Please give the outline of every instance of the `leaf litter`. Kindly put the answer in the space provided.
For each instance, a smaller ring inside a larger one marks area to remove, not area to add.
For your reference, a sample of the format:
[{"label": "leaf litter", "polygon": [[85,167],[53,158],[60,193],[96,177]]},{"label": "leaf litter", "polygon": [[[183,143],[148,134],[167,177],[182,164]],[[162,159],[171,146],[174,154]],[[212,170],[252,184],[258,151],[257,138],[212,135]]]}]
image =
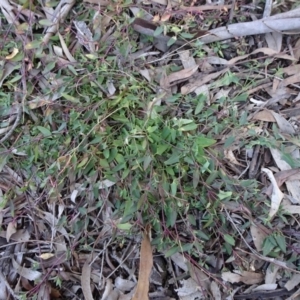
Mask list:
[{"label": "leaf litter", "polygon": [[[0,299],[17,298],[21,293],[42,299],[73,299],[74,295],[80,299],[202,299],[291,298],[297,295],[299,286],[298,261],[295,249],[299,248],[299,226],[294,216],[299,214],[299,79],[299,36],[289,33],[299,29],[299,9],[291,4],[274,6],[268,0],[264,8],[227,1],[216,5],[209,2],[187,1],[183,4],[173,1],[134,1],[130,4],[96,0],[85,1],[89,6],[63,0],[57,3],[21,6],[2,0],[0,5],[4,18],[0,83],[3,90],[0,115],[1,153],[1,247],[6,250],[0,261]],[[150,223],[154,237],[151,242],[149,226],[141,240],[143,222]],[[264,263],[268,267],[264,276]],[[141,243],[141,254],[137,249]]]}]

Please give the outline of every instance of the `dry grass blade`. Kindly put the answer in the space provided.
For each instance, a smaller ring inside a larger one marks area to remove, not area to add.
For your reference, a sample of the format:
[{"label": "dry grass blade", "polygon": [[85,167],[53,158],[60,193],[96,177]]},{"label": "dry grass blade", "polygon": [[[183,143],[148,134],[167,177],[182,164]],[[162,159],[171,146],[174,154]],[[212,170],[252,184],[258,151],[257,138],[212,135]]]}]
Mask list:
[{"label": "dry grass blade", "polygon": [[82,270],[81,281],[81,285],[85,300],[94,300],[92,293],[90,284],[91,272],[91,267],[89,263],[89,260],[86,260],[83,266]]},{"label": "dry grass blade", "polygon": [[148,295],[149,287],[149,280],[153,264],[153,258],[151,245],[150,240],[150,226],[148,226],[145,231],[143,240],[141,246],[140,258],[139,275],[136,292],[135,293],[132,299],[133,300],[147,300],[149,299]]}]

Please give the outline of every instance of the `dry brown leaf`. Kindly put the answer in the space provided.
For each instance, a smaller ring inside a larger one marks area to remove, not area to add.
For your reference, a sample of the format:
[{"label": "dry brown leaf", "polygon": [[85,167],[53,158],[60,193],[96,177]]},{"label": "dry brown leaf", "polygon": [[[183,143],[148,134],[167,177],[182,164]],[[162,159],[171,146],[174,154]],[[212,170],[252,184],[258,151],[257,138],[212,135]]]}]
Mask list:
[{"label": "dry brown leaf", "polygon": [[280,82],[280,87],[284,87],[291,84],[298,83],[300,82],[300,74],[298,73],[295,74],[291,76],[286,78],[287,79],[282,80],[281,84]]},{"label": "dry brown leaf", "polygon": [[300,180],[300,168],[298,168],[294,169],[286,170],[278,172],[274,175],[279,187],[286,181],[289,180]]},{"label": "dry brown leaf", "polygon": [[285,211],[291,214],[300,214],[300,206],[298,205],[293,205],[285,204],[282,206]]},{"label": "dry brown leaf", "polygon": [[252,290],[253,292],[256,291],[267,291],[276,290],[278,285],[273,283],[274,284],[268,283],[264,284],[263,284],[256,287]]},{"label": "dry brown leaf", "polygon": [[188,84],[182,87],[181,88],[181,93],[184,95],[191,93],[201,86],[212,80],[225,73],[228,71],[228,68],[222,70],[208,75],[204,77],[202,77],[198,80],[191,84]]},{"label": "dry brown leaf", "polygon": [[294,64],[296,65],[291,65],[282,69],[282,71],[286,74],[290,76],[291,75],[293,75],[300,72],[300,64]]},{"label": "dry brown leaf", "polygon": [[113,286],[112,281],[111,279],[106,279],[105,289],[102,295],[102,296],[101,300],[106,300],[110,294],[111,294],[113,290]]},{"label": "dry brown leaf", "polygon": [[270,264],[267,269],[266,271],[265,280],[265,284],[273,284],[277,282],[277,274],[280,267],[278,265],[274,265]]},{"label": "dry brown leaf", "polygon": [[277,32],[274,32],[270,33],[266,33],[265,36],[269,49],[270,48],[278,53],[280,52],[282,45],[282,37],[283,37],[282,33]]},{"label": "dry brown leaf", "polygon": [[20,51],[16,48],[13,48],[13,50],[11,54],[5,57],[5,59],[9,60],[15,57],[19,52]]},{"label": "dry brown leaf", "polygon": [[271,111],[266,109],[265,109],[261,111],[260,111],[254,115],[252,119],[255,120],[263,121],[268,122],[276,122],[276,120],[273,115]]},{"label": "dry brown leaf", "polygon": [[16,222],[12,222],[14,221],[10,222],[9,221],[7,228],[6,235],[6,239],[8,243],[9,241],[11,236],[15,233],[16,233],[17,229],[16,231]]},{"label": "dry brown leaf", "polygon": [[197,64],[193,56],[190,55],[190,51],[188,50],[183,50],[185,51],[180,51],[179,54],[180,59],[185,70],[186,69],[187,69],[197,66]]},{"label": "dry brown leaf", "polygon": [[268,177],[272,184],[273,188],[271,198],[271,207],[269,213],[269,217],[271,218],[275,217],[274,216],[277,212],[281,203],[283,197],[283,193],[280,190],[275,179],[273,174],[269,169],[263,168],[262,167],[262,171],[266,173]]},{"label": "dry brown leaf", "polygon": [[133,297],[132,296],[132,300],[148,300],[149,284],[150,275],[152,270],[153,262],[153,258],[152,249],[150,241],[151,227],[147,226],[144,233],[144,237],[141,246],[140,256],[139,275],[137,286],[137,288]]},{"label": "dry brown leaf", "polygon": [[52,253],[44,253],[39,256],[39,257],[44,260],[46,260],[51,258],[55,255]]},{"label": "dry brown leaf", "polygon": [[294,52],[294,56],[299,62],[300,56],[300,38],[298,38],[298,39],[294,47],[293,46]]},{"label": "dry brown leaf", "polygon": [[1,276],[0,274],[0,299],[9,299],[8,294],[6,288],[6,284],[5,279],[3,275]]},{"label": "dry brown leaf", "polygon": [[171,258],[171,259],[174,263],[176,265],[183,270],[187,272],[188,271],[188,267],[186,263],[187,260],[186,259],[181,253],[176,253],[169,257]]},{"label": "dry brown leaf", "polygon": [[171,74],[167,76],[166,81],[164,86],[169,87],[176,81],[182,80],[186,79],[190,77],[198,70],[198,66],[195,66],[187,69],[183,69],[177,72],[171,73]]},{"label": "dry brown leaf", "polygon": [[156,23],[160,21],[160,15],[158,14],[154,16],[152,20],[152,22]]},{"label": "dry brown leaf", "polygon": [[[287,180],[285,183],[289,192],[294,199],[293,203],[300,203],[300,184],[299,180]],[[290,170],[292,169],[290,165],[282,158],[282,154],[279,150],[274,148],[270,148],[270,151],[274,160],[275,161],[277,166],[283,171],[284,170]],[[293,152],[292,151],[291,155],[294,156]],[[296,152],[298,151],[296,148]]]},{"label": "dry brown leaf", "polygon": [[21,276],[31,281],[34,281],[39,279],[40,277],[41,279],[42,274],[41,272],[33,270],[29,268],[26,268],[20,265],[16,262],[14,258],[12,258],[12,264],[16,272]]},{"label": "dry brown leaf", "polygon": [[49,300],[51,299],[50,295],[51,287],[46,283],[42,283],[40,287],[39,288],[37,298],[37,300]]},{"label": "dry brown leaf", "polygon": [[284,287],[289,291],[293,289],[295,287],[300,283],[300,274],[293,274],[292,276],[287,282]]},{"label": "dry brown leaf", "polygon": [[45,268],[47,268],[57,266],[62,264],[67,261],[67,255],[66,251],[58,251],[54,254],[50,253],[45,253],[40,256],[41,260],[40,259],[40,264]]},{"label": "dry brown leaf", "polygon": [[210,289],[213,296],[213,299],[216,300],[221,300],[221,294],[220,289],[218,285],[215,281],[212,281]]},{"label": "dry brown leaf", "polygon": [[164,22],[168,21],[172,15],[171,13],[164,13],[162,17],[161,16],[161,21]]},{"label": "dry brown leaf", "polygon": [[195,280],[191,278],[188,278],[190,279],[180,281],[181,285],[181,287],[175,290],[180,298],[182,300],[190,300],[203,299],[204,295],[203,296],[203,292],[200,288],[199,290],[199,286]]},{"label": "dry brown leaf", "polygon": [[85,297],[85,300],[94,300],[91,289],[91,285],[90,281],[91,277],[91,268],[90,264],[89,259],[87,259],[84,264],[82,270],[81,281],[81,285],[84,297]]},{"label": "dry brown leaf", "polygon": [[263,248],[263,243],[266,237],[268,236],[267,231],[268,230],[264,231],[263,228],[264,227],[263,225],[259,226],[254,225],[256,224],[251,224],[250,229],[250,230],[254,244],[257,250],[257,251],[261,251]]},{"label": "dry brown leaf", "polygon": [[230,272],[223,272],[222,275],[222,279],[231,283],[242,282],[248,285],[251,285],[260,283],[263,279],[263,274],[252,272],[246,271],[244,271],[239,274]]},{"label": "dry brown leaf", "polygon": [[188,261],[187,263],[189,272],[193,280],[198,283],[201,288],[206,290],[207,292],[210,288],[210,281],[208,276],[201,270],[193,265]]},{"label": "dry brown leaf", "polygon": [[295,132],[295,130],[291,124],[281,115],[273,111],[271,111],[271,112],[277,123],[279,128],[280,128],[281,133],[292,134],[296,133]]},{"label": "dry brown leaf", "polygon": [[63,38],[59,32],[58,33],[58,34],[62,48],[65,54],[69,61],[75,63],[76,61],[75,59],[70,52]]},{"label": "dry brown leaf", "polygon": [[234,155],[233,151],[230,149],[224,149],[225,158],[229,160],[229,162],[230,162],[237,165],[243,166],[242,164],[238,162]]}]

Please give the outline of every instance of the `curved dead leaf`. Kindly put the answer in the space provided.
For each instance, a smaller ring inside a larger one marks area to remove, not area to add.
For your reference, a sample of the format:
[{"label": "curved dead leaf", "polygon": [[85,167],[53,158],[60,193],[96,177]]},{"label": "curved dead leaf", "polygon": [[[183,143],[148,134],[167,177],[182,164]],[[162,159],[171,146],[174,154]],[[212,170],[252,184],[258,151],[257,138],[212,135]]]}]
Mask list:
[{"label": "curved dead leaf", "polygon": [[85,297],[85,300],[94,300],[91,289],[90,281],[91,275],[91,267],[89,263],[89,260],[86,260],[83,266],[82,270],[81,281],[81,285],[84,297]]},{"label": "curved dead leaf", "polygon": [[[257,250],[257,251],[261,251],[263,248],[263,243],[265,239],[268,235],[267,232],[262,230],[263,229],[253,224],[251,224],[250,229],[251,234],[252,236],[253,242]],[[263,226],[262,224],[261,226]]]},{"label": "curved dead leaf", "polygon": [[20,51],[16,48],[13,48],[13,50],[11,54],[5,57],[5,59],[9,60],[10,59],[14,58],[19,52]]},{"label": "curved dead leaf", "polygon": [[223,272],[222,275],[222,279],[231,283],[242,282],[248,285],[251,285],[259,283],[263,280],[263,274],[252,272],[244,271],[239,274],[230,272]]},{"label": "curved dead leaf", "polygon": [[261,111],[260,111],[254,115],[252,119],[255,120],[265,121],[268,122],[276,122],[276,120],[271,111],[266,109]]},{"label": "curved dead leaf", "polygon": [[145,231],[144,234],[144,238],[141,245],[140,257],[139,276],[137,286],[137,288],[133,297],[132,296],[132,300],[147,300],[149,299],[148,295],[149,287],[149,280],[153,264],[153,258],[151,245],[150,240],[150,226],[148,226]]},{"label": "curved dead leaf", "polygon": [[21,276],[29,280],[34,281],[40,278],[41,278],[42,274],[41,272],[33,270],[29,268],[27,268],[20,266],[12,257],[12,264],[17,273]]},{"label": "curved dead leaf", "polygon": [[270,219],[271,218],[276,214],[278,210],[283,197],[283,193],[280,190],[275,179],[273,174],[269,169],[263,168],[262,167],[262,171],[266,173],[273,186],[273,189],[271,197],[271,206],[269,214]]},{"label": "curved dead leaf", "polygon": [[221,297],[221,293],[220,289],[218,285],[215,281],[212,281],[210,289],[211,289],[211,293],[213,294],[214,300],[219,300],[223,299]]},{"label": "curved dead leaf", "polygon": [[6,233],[6,239],[8,243],[9,241],[11,236],[15,233],[16,233],[17,229],[16,231],[16,223],[14,222],[9,222]]},{"label": "curved dead leaf", "polygon": [[39,289],[37,297],[37,300],[49,300],[52,298],[50,297],[51,287],[46,283],[42,283],[42,284]]},{"label": "curved dead leaf", "polygon": [[172,73],[165,78],[165,83],[164,81],[163,87],[168,88],[175,82],[181,80],[186,79],[190,77],[198,70],[198,66],[195,66],[187,69],[183,69],[177,72]]}]

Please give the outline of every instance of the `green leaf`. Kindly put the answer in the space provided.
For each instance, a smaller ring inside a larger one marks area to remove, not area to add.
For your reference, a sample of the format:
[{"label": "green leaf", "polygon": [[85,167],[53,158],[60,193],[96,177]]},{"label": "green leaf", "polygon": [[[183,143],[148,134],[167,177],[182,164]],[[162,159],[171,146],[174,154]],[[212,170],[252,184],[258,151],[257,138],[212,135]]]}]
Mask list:
[{"label": "green leaf", "polygon": [[86,157],[84,158],[83,159],[77,166],[77,169],[79,169],[86,165],[87,161],[88,163],[89,157]]},{"label": "green leaf", "polygon": [[57,62],[53,61],[49,63],[48,63],[44,69],[42,73],[45,74],[47,74],[49,72],[55,67],[56,63]]},{"label": "green leaf", "polygon": [[39,41],[35,40],[25,45],[25,49],[28,50],[32,49],[36,49],[40,47],[42,43],[42,41]]},{"label": "green leaf", "polygon": [[233,144],[235,140],[235,137],[233,136],[228,137],[225,141],[224,146],[226,148],[227,148]]},{"label": "green leaf", "polygon": [[206,161],[201,168],[201,173],[204,173],[208,170],[210,165],[209,161]]},{"label": "green leaf", "polygon": [[168,47],[174,44],[177,40],[178,39],[174,36],[175,37],[170,38],[167,44]]},{"label": "green leaf", "polygon": [[219,190],[218,197],[220,200],[225,200],[223,199],[230,198],[232,195],[232,191],[225,191]]},{"label": "green leaf", "polygon": [[195,169],[193,172],[193,188],[196,189],[198,185],[200,177],[200,174],[198,169]]},{"label": "green leaf", "polygon": [[231,236],[227,234],[224,234],[224,240],[229,244],[233,246],[235,246],[235,239]]},{"label": "green leaf", "polygon": [[50,130],[46,128],[41,126],[37,126],[37,129],[46,137],[51,136],[51,131]]},{"label": "green leaf", "polygon": [[184,126],[179,128],[178,130],[181,131],[188,131],[197,129],[198,125],[194,123],[190,123],[192,124],[188,124]]},{"label": "green leaf", "polygon": [[275,234],[274,237],[277,243],[277,245],[278,245],[282,252],[286,253],[286,241],[284,236],[280,234]]},{"label": "green leaf", "polygon": [[263,255],[266,256],[275,248],[275,246],[271,241],[269,237],[268,237],[264,240],[263,247]]},{"label": "green leaf", "polygon": [[39,24],[43,26],[50,26],[54,23],[47,19],[41,19],[40,21],[39,19]]},{"label": "green leaf", "polygon": [[67,100],[74,103],[79,103],[80,102],[79,99],[69,95],[65,93],[62,93],[62,96]]},{"label": "green leaf", "polygon": [[157,27],[153,33],[153,36],[156,37],[161,34],[162,34],[162,33],[164,29],[164,27],[162,26],[158,26],[160,27]]},{"label": "green leaf", "polygon": [[189,223],[194,226],[196,226],[197,223],[196,220],[195,216],[191,214],[188,214],[188,217],[187,215]]},{"label": "green leaf", "polygon": [[247,111],[243,111],[239,120],[239,125],[245,125],[249,122],[247,122],[247,118],[248,116]]},{"label": "green leaf", "polygon": [[211,238],[202,231],[195,231],[195,233],[199,238],[204,240],[207,241]]},{"label": "green leaf", "polygon": [[177,192],[177,184],[176,180],[173,180],[172,184],[171,182],[171,192],[172,196],[175,196]]},{"label": "green leaf", "polygon": [[22,78],[22,75],[18,75],[16,76],[9,81],[9,83],[14,83],[18,81]]},{"label": "green leaf", "polygon": [[198,115],[202,110],[204,106],[204,102],[203,101],[199,101],[195,109],[195,115]]},{"label": "green leaf", "polygon": [[244,94],[241,94],[235,97],[232,101],[237,101],[235,102],[242,101],[247,101],[249,97],[247,93],[242,93]]},{"label": "green leaf", "polygon": [[149,166],[152,160],[152,157],[149,155],[144,158],[143,169],[146,170]]},{"label": "green leaf", "polygon": [[99,159],[99,163],[101,167],[105,168],[109,168],[110,166],[106,159]]},{"label": "green leaf", "polygon": [[181,32],[180,35],[182,38],[191,39],[196,35],[194,34],[193,34],[185,32]]},{"label": "green leaf", "polygon": [[219,171],[212,171],[210,175],[208,176],[206,180],[206,184],[208,185],[212,184],[219,175]]},{"label": "green leaf", "polygon": [[203,148],[208,147],[216,143],[216,140],[208,138],[204,136],[199,136],[201,137],[197,137],[195,141],[197,144],[199,146]]},{"label": "green leaf", "polygon": [[175,246],[173,247],[166,252],[165,251],[165,256],[166,258],[171,256],[179,252],[180,250],[179,246]]},{"label": "green leaf", "polygon": [[192,249],[194,245],[192,244],[194,243],[188,243],[183,245],[182,244],[181,250],[182,252],[186,252]]},{"label": "green leaf", "polygon": [[156,154],[161,155],[169,148],[169,145],[165,145],[162,144],[158,145],[158,146],[156,150]]},{"label": "green leaf", "polygon": [[178,157],[180,156],[176,153],[172,155],[169,159],[164,162],[165,165],[171,165],[179,162],[180,157]]},{"label": "green leaf", "polygon": [[130,230],[132,226],[130,223],[125,223],[121,224],[117,224],[117,228],[121,229],[122,230]]},{"label": "green leaf", "polygon": [[169,227],[173,227],[175,224],[177,217],[177,212],[175,208],[171,205],[169,205],[165,208],[166,218],[166,226]]}]

